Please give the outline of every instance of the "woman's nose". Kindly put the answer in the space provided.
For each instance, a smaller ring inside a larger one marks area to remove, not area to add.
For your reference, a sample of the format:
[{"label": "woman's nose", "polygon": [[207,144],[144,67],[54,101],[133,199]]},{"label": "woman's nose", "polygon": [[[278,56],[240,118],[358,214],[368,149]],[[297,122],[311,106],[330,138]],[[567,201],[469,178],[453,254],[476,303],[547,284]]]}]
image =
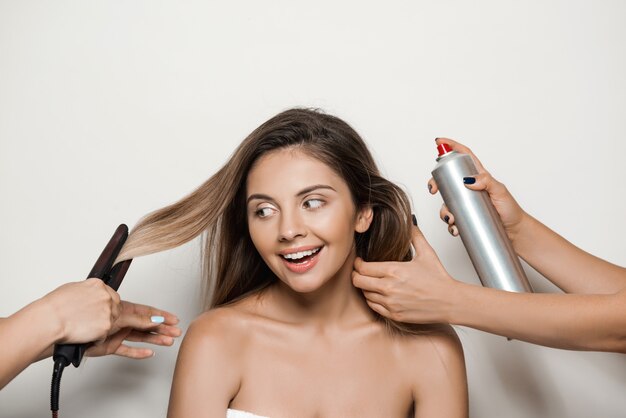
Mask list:
[{"label": "woman's nose", "polygon": [[306,228],[302,218],[296,211],[292,212],[288,211],[283,211],[280,218],[279,235],[279,241],[289,241],[293,240],[298,236],[302,237],[306,236]]}]

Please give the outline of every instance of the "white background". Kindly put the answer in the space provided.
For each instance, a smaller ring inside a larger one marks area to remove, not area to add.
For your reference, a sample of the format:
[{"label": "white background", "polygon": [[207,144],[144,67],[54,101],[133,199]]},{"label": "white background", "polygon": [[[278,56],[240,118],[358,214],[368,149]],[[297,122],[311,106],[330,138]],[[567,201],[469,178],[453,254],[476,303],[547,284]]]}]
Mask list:
[{"label": "white background", "polygon": [[[626,101],[626,3],[619,1],[393,1],[383,2],[341,1],[51,1],[0,1],[0,315],[7,316],[66,281],[83,279],[116,226],[123,222],[132,226],[140,217],[185,195],[215,172],[242,139],[258,125],[280,111],[293,106],[317,106],[350,122],[365,138],[385,174],[410,192],[420,225],[451,274],[463,281],[477,282],[460,240],[450,237],[437,215],[442,200],[427,193],[426,182],[435,163],[434,137],[449,136],[470,145],[494,176],[506,184],[526,210],[587,251],[618,264],[626,264],[624,248]],[[626,409],[626,356],[617,354],[570,352],[540,347],[458,327],[466,354],[472,417],[624,417]],[[66,369],[62,384],[61,417],[164,417],[178,343],[173,348],[157,348],[157,357],[142,362],[111,357],[88,360],[80,369]],[[178,314],[184,329],[199,311],[199,245],[196,241],[175,250],[135,260],[120,290],[122,298],[166,308]],[[0,393],[0,416],[15,418],[47,416],[52,361],[46,360],[29,368]],[[536,289],[555,292],[536,272],[526,269]]]}]

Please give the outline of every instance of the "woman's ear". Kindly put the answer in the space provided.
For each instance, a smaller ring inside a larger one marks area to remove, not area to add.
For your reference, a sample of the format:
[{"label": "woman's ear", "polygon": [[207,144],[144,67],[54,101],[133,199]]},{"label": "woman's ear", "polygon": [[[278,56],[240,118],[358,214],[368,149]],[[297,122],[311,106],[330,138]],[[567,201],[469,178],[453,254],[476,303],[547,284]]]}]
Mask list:
[{"label": "woman's ear", "polygon": [[368,206],[358,211],[355,226],[355,231],[359,233],[365,233],[369,228],[373,219],[373,210],[371,206]]}]

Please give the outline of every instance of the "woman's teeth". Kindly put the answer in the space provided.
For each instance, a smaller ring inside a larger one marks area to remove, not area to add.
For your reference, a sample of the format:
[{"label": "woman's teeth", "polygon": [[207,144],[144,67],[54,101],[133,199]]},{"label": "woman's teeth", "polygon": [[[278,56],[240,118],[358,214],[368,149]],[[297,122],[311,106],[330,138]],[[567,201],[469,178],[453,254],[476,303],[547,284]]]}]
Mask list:
[{"label": "woman's teeth", "polygon": [[282,255],[285,259],[292,260],[298,260],[308,256],[310,256],[316,253],[320,250],[321,247],[310,250],[294,253]]}]

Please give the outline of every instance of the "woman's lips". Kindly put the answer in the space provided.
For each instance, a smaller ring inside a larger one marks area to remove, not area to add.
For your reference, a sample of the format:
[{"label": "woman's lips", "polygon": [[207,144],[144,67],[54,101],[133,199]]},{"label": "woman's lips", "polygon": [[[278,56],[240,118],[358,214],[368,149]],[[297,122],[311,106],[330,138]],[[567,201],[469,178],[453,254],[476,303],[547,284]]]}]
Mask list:
[{"label": "woman's lips", "polygon": [[295,273],[300,273],[298,274],[304,273],[312,269],[316,265],[318,261],[323,248],[312,255],[308,257],[303,261],[299,263],[295,263],[287,260],[281,256],[282,261],[287,268],[291,271]]}]

